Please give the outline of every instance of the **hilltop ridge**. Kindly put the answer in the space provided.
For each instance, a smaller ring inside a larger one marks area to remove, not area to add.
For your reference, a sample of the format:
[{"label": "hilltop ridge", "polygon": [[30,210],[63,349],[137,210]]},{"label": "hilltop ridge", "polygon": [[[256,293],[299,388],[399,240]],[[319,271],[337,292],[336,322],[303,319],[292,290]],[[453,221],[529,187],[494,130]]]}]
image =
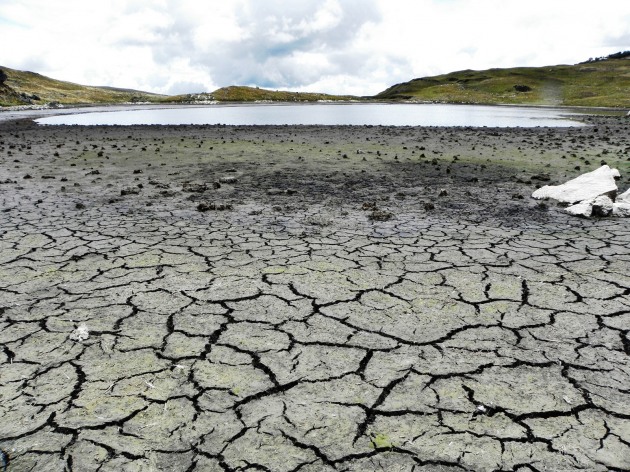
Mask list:
[{"label": "hilltop ridge", "polygon": [[103,87],[87,86],[65,81],[56,80],[34,72],[15,70],[0,65],[0,106],[39,105],[61,104],[66,105],[89,104],[108,104],[134,102],[155,102],[164,96],[147,92],[111,87]]},{"label": "hilltop ridge", "polygon": [[359,100],[360,97],[345,95],[336,95],[321,93],[304,92],[276,91],[256,87],[244,86],[229,86],[220,88],[212,92],[172,96],[164,99],[165,102],[193,103],[216,101],[230,102],[265,101],[296,102],[331,101],[340,101]]},{"label": "hilltop ridge", "polygon": [[593,59],[574,65],[562,65],[535,67],[496,68],[484,70],[463,70],[435,76],[418,78],[392,86],[373,97],[378,99],[405,100],[424,102],[470,103],[479,104],[513,104],[569,106],[618,107],[630,107],[630,50],[601,58]]}]

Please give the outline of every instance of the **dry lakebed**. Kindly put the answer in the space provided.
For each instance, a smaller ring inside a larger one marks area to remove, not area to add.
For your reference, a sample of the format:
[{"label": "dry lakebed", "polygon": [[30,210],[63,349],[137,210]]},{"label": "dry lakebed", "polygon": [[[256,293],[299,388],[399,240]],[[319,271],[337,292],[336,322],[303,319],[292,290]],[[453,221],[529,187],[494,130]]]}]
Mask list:
[{"label": "dry lakebed", "polygon": [[537,186],[563,182],[605,164],[620,170],[619,189],[630,186],[630,119],[619,116],[584,116],[586,126],[569,128],[464,128],[352,126],[40,126],[27,119],[0,123],[0,471],[449,471],[630,471],[630,220],[622,218],[577,218],[554,203],[530,198]]}]

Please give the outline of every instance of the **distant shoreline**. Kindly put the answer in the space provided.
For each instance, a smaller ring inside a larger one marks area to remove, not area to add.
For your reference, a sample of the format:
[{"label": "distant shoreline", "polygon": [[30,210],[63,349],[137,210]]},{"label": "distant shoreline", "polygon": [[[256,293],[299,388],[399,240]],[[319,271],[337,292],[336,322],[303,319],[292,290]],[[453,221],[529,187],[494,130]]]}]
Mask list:
[{"label": "distant shoreline", "polygon": [[627,113],[626,109],[606,107],[591,107],[552,105],[526,105],[504,104],[471,104],[436,102],[420,102],[393,100],[367,100],[361,101],[309,102],[235,102],[228,101],[211,104],[87,104],[50,108],[44,106],[28,107],[0,107],[0,122],[19,120],[34,120],[45,117],[88,113],[133,110],[147,110],[219,107],[260,106],[294,106],[298,105],[315,106],[324,104],[342,106],[346,105],[393,104],[425,105],[436,104],[468,106],[499,107],[533,109],[545,109],[586,114],[616,116],[623,116]]}]

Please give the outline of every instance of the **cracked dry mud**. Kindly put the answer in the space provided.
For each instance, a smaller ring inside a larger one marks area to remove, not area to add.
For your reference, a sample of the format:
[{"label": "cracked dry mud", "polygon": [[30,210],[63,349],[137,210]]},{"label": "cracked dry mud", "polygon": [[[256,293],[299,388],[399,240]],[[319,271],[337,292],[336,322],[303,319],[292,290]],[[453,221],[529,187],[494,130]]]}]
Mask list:
[{"label": "cracked dry mud", "polygon": [[[629,124],[619,117],[590,118],[590,127],[567,129],[481,129],[350,127],[38,127],[28,122],[5,123],[0,130],[0,447],[8,460],[7,471],[238,471],[509,471],[630,470],[630,228],[627,219],[574,219],[555,206],[540,206],[529,197],[538,177],[559,183],[605,161],[628,176]],[[210,210],[196,211],[199,201],[225,205],[226,211]],[[81,324],[90,330],[87,339],[72,335]]]}]

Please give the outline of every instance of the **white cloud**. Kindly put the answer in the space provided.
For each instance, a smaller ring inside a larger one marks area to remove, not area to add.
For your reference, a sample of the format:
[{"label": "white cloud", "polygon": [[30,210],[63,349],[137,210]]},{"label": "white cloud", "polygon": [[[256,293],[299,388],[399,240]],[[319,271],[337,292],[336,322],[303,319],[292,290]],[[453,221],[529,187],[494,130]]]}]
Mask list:
[{"label": "white cloud", "polygon": [[163,93],[199,92],[233,84],[335,93],[374,94],[395,83],[418,77],[469,68],[528,66],[576,62],[630,48],[630,3],[625,0],[600,0],[596,3],[567,0],[532,0],[525,2],[498,0],[236,0],[201,2],[194,0],[115,0],[88,2],[81,0],[3,0],[0,4],[0,34],[6,47],[0,52],[0,64],[15,68],[33,70],[52,77],[86,84],[128,87]]}]

